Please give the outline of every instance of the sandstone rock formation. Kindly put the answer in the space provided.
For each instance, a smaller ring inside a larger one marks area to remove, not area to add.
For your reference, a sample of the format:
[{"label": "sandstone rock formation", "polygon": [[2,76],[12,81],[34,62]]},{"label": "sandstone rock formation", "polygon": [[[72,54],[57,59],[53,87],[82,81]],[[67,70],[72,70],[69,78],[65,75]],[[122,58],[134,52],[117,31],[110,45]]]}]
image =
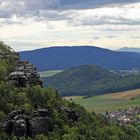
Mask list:
[{"label": "sandstone rock formation", "polygon": [[14,111],[10,113],[8,117],[6,122],[4,122],[3,126],[2,124],[2,128],[7,134],[11,135],[12,133],[16,135],[17,136],[26,136],[27,130],[26,118],[25,120],[26,117],[25,115],[23,115],[21,111]]},{"label": "sandstone rock formation", "polygon": [[38,73],[36,68],[31,64],[27,61],[19,61],[21,60],[17,61],[14,71],[9,74],[8,79],[9,83],[10,83],[18,87],[25,87],[27,85],[40,85],[42,86],[43,84],[40,78],[40,77],[39,73]]},{"label": "sandstone rock formation", "polygon": [[2,42],[0,40],[0,59],[1,59],[7,62],[8,65],[10,65],[10,69],[8,69],[8,73],[6,74],[10,74],[7,77],[8,82],[18,87],[25,87],[27,85],[40,85],[42,86],[43,84],[40,78],[40,76],[35,67],[27,61],[21,61],[18,53],[13,50],[13,49]]},{"label": "sandstone rock formation", "polygon": [[[6,121],[1,125],[3,131],[10,135],[13,134],[17,136],[28,136],[33,137],[37,134],[47,134],[47,133],[52,131],[52,124],[51,119],[48,113],[50,112],[46,109],[37,109],[39,110],[35,111],[33,117],[31,118],[27,115],[25,115],[23,111],[14,111],[9,114]],[[66,108],[60,108],[67,113],[69,120],[76,121],[78,121],[77,120],[79,116],[76,111],[72,110],[74,109]]]}]

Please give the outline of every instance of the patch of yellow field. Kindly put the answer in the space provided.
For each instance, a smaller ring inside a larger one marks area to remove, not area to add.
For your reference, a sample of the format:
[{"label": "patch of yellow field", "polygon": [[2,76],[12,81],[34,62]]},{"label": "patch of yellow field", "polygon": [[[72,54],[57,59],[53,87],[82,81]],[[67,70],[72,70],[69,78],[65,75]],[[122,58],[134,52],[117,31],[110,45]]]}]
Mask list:
[{"label": "patch of yellow field", "polygon": [[[126,100],[128,100],[133,98],[140,97],[140,89],[134,89],[136,90],[132,90],[120,92],[111,93],[102,95],[98,95],[101,97],[106,97],[110,99]],[[62,98],[68,100],[74,99],[77,99],[85,97],[83,96],[67,96],[65,97]]]},{"label": "patch of yellow field", "polygon": [[114,93],[108,94],[106,95],[109,95],[110,98],[115,99],[127,99],[125,100],[135,98],[140,96],[140,89],[135,89],[137,90],[132,90],[121,92]]}]

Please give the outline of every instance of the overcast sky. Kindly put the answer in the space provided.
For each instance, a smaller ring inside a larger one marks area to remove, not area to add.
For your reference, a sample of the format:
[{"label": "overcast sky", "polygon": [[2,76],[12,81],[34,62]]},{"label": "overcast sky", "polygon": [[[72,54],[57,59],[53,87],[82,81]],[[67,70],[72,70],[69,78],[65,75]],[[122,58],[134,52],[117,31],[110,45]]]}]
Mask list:
[{"label": "overcast sky", "polygon": [[22,50],[27,50],[45,47],[52,46],[57,46],[88,45],[92,45],[111,49],[115,49],[123,47],[140,47],[140,0],[0,0],[0,39],[12,47],[17,51]]}]

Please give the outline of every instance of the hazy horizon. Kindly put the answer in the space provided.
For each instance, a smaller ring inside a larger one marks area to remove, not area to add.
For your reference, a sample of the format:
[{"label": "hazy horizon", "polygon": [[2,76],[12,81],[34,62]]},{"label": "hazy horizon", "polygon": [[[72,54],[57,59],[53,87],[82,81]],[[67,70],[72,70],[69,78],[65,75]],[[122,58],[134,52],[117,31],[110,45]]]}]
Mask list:
[{"label": "hazy horizon", "polygon": [[85,46],[83,45],[95,46],[109,49],[114,50],[124,47],[139,48],[140,46],[140,0],[86,0],[88,1],[80,0],[53,0],[49,1],[41,0],[40,1],[36,0],[31,1],[25,0],[15,1],[17,0],[0,0],[0,39],[17,51],[30,50],[52,46]]}]

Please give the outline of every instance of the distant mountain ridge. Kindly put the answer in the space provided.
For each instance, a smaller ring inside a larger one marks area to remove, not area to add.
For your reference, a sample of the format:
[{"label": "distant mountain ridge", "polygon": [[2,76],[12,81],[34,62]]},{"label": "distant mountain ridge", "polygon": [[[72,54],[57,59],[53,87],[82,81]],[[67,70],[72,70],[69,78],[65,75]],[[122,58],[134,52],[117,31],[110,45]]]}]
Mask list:
[{"label": "distant mountain ridge", "polygon": [[74,95],[91,96],[101,94],[114,92],[123,91],[127,90],[132,89],[140,88],[140,75],[131,75],[123,77],[113,73],[107,70],[95,65],[83,65],[76,67],[68,69],[70,70],[65,70],[51,77],[48,77],[43,79],[46,87],[47,86],[50,85],[57,89],[62,96],[70,96]]},{"label": "distant mountain ridge", "polygon": [[37,67],[39,71],[54,70],[62,70],[69,69],[69,68],[81,65],[91,64],[95,64],[100,66],[104,68],[111,69],[127,69],[140,68],[140,56],[138,53],[124,52],[118,52],[107,49],[91,46],[74,46],[72,47],[53,47],[40,49],[31,51],[27,51],[19,52],[21,59],[30,61],[33,64]]},{"label": "distant mountain ridge", "polygon": [[140,53],[140,48],[134,48],[124,47],[119,49],[116,51],[127,52],[135,52]]}]

